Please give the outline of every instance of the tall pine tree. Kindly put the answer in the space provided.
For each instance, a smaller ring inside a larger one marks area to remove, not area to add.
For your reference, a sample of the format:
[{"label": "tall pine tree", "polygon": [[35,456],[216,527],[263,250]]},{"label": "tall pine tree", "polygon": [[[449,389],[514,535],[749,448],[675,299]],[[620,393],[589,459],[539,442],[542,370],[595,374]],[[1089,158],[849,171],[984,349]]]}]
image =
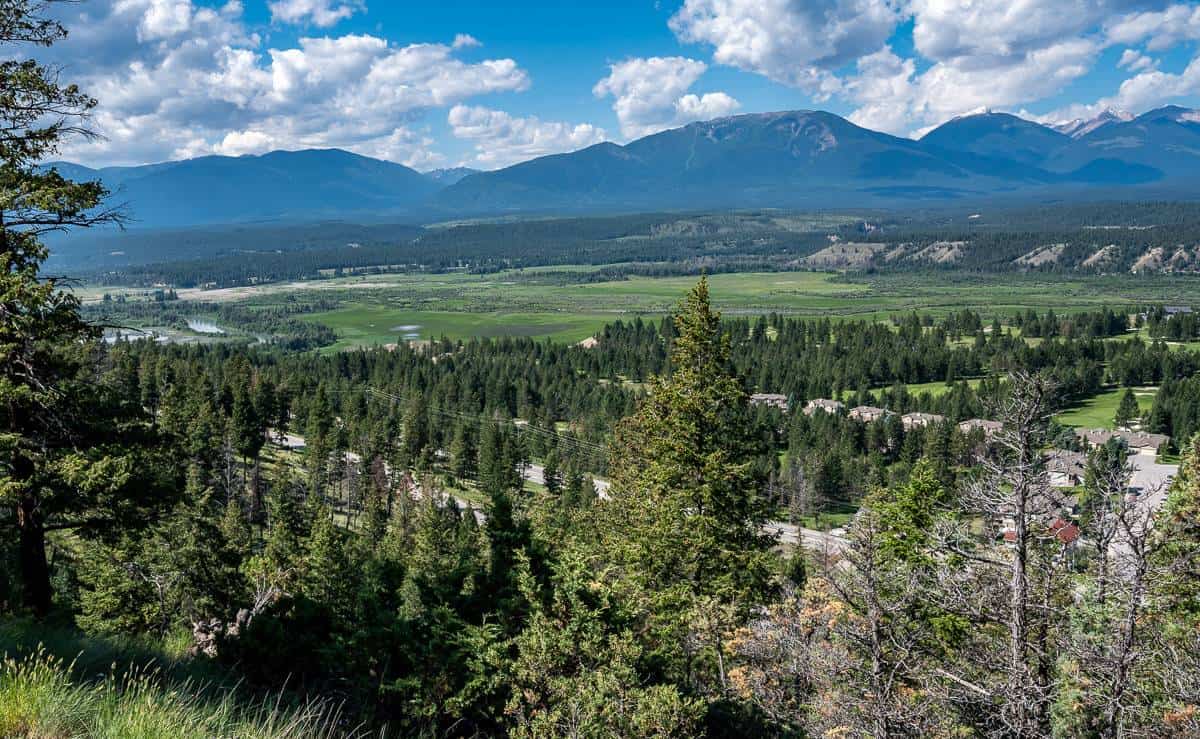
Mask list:
[{"label": "tall pine tree", "polygon": [[89,136],[86,119],[97,102],[74,86],[59,83],[59,70],[22,57],[24,48],[50,46],[67,36],[64,27],[44,15],[48,4],[31,0],[0,2],[0,503],[12,512],[0,520],[17,529],[19,567],[25,605],[39,616],[48,613],[53,598],[46,550],[48,532],[61,529],[111,533],[113,526],[139,522],[162,498],[159,482],[166,473],[146,450],[149,422],[136,395],[131,404],[111,387],[95,385],[96,367],[102,359],[93,343],[99,333],[79,316],[79,301],[54,278],[42,276],[39,269],[47,254],[41,238],[48,233],[120,220],[114,212],[100,209],[106,192],[100,182],[76,183],[39,164],[55,156],[63,139]]},{"label": "tall pine tree", "polygon": [[649,655],[666,677],[691,686],[720,670],[720,644],[705,645],[705,659],[684,646],[698,637],[696,624],[716,609],[742,618],[768,594],[773,570],[772,540],[760,532],[768,511],[761,476],[752,464],[761,442],[752,435],[747,393],[730,368],[730,337],[721,331],[719,314],[711,309],[707,280],[702,278],[686,297],[674,319],[675,331],[668,376],[651,378],[646,397],[635,414],[619,427],[613,458],[618,461],[610,504],[600,507],[607,519],[606,546],[646,621]]}]

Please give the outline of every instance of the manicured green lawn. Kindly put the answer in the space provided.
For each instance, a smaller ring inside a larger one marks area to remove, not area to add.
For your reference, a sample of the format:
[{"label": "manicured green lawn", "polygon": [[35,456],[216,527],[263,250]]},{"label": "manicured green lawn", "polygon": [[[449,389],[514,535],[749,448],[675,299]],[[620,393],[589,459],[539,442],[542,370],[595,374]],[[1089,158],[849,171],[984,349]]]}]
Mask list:
[{"label": "manicured green lawn", "polygon": [[[910,395],[917,396],[928,392],[931,396],[937,397],[949,392],[952,386],[946,384],[943,380],[934,382],[913,384],[907,385],[907,389]],[[977,388],[981,381],[980,377],[964,380],[972,389]]]},{"label": "manicured green lawn", "polygon": [[[1184,350],[1193,351],[1200,351],[1200,340],[1195,341],[1166,341],[1169,348],[1174,351],[1180,351]],[[1118,341],[1128,339],[1136,336],[1146,342],[1150,343],[1157,340],[1150,336],[1147,328],[1143,327],[1123,336],[1117,337],[1109,337],[1106,341]]]},{"label": "manicured green lawn", "polygon": [[[1121,398],[1125,391],[1124,387],[1104,391],[1058,414],[1056,418],[1061,424],[1082,428],[1114,428],[1113,420]],[[1133,388],[1142,412],[1149,412],[1158,388],[1148,387],[1146,388]]]}]

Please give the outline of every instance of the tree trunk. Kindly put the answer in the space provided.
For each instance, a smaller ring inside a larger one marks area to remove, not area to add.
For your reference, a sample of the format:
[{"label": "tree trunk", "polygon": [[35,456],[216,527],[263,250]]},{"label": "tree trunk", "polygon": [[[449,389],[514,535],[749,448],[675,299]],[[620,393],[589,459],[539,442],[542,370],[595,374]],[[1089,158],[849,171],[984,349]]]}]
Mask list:
[{"label": "tree trunk", "polygon": [[19,558],[23,589],[24,604],[40,619],[49,614],[51,604],[51,591],[49,567],[46,556],[46,544],[44,523],[37,509],[37,497],[31,493],[24,493],[18,503],[17,510],[17,523],[20,534],[19,539]]},{"label": "tree trunk", "polygon": [[1011,569],[1009,626],[1009,672],[1008,679],[1010,710],[1015,710],[1013,727],[1019,736],[1023,736],[1028,723],[1026,694],[1029,678],[1026,659],[1027,651],[1027,613],[1028,585],[1026,577],[1028,534],[1023,481],[1019,480],[1014,485],[1014,515],[1015,537]]},{"label": "tree trunk", "polygon": [[1132,682],[1131,676],[1139,645],[1138,622],[1142,612],[1142,600],[1145,594],[1147,559],[1142,547],[1138,545],[1137,552],[1138,560],[1132,575],[1129,597],[1116,651],[1116,665],[1109,685],[1107,706],[1105,711],[1104,722],[1100,735],[1107,739],[1121,736],[1124,717],[1124,702]]}]

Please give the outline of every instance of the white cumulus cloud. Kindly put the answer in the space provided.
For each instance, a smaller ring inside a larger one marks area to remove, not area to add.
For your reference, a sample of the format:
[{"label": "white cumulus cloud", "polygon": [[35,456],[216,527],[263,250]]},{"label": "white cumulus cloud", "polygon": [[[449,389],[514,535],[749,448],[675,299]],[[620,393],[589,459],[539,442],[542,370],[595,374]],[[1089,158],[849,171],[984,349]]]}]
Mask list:
[{"label": "white cumulus cloud", "polygon": [[919,74],[911,60],[900,60],[889,49],[866,58],[858,65],[858,74],[847,83],[849,98],[861,106],[851,114],[851,119],[861,125],[898,134],[913,133],[945,121],[953,116],[982,107],[1008,108],[1052,95],[1090,70],[1101,47],[1089,39],[1069,39],[1045,47],[1032,49],[1014,57],[986,64],[964,63],[957,61],[938,62]]},{"label": "white cumulus cloud", "polygon": [[[1001,3],[988,0],[913,0],[906,10],[912,16],[915,51],[929,63],[922,69],[911,59],[899,59],[890,48],[861,58],[845,84],[846,98],[859,106],[850,116],[857,123],[899,134],[918,134],[949,118],[980,107],[1014,109],[1053,96],[1092,71],[1101,52],[1114,43],[1114,29],[1133,16],[1121,12],[1154,4],[1137,0],[1017,0]],[[1134,73],[1152,69],[1155,61],[1136,51],[1122,57],[1121,66]],[[1152,23],[1143,22],[1138,32],[1124,31],[1130,41],[1153,36]]]},{"label": "white cumulus cloud", "polygon": [[1186,97],[1200,95],[1200,56],[1198,56],[1181,72],[1177,74],[1154,70],[1144,71],[1122,82],[1116,94],[1099,102],[1096,107],[1130,110],[1144,110],[1155,107]]},{"label": "white cumulus cloud", "polygon": [[926,58],[946,62],[956,60],[961,64],[983,66],[1015,60],[1088,34],[1101,23],[1127,6],[1147,5],[1139,0],[1009,0],[1002,2],[991,0],[913,0],[907,9],[913,19],[913,38],[917,51]]},{"label": "white cumulus cloud", "polygon": [[452,45],[454,49],[477,47],[482,45],[480,41],[471,35],[463,33],[458,33],[455,37]]},{"label": "white cumulus cloud", "polygon": [[[67,41],[50,51],[50,60],[68,64],[71,78],[100,100],[93,122],[104,139],[77,143],[61,155],[91,164],[138,163],[213,153],[255,153],[275,148],[338,147],[411,164],[436,164],[435,142],[417,123],[428,111],[461,103],[479,95],[526,90],[531,81],[514,59],[496,58],[469,61],[459,58],[459,50],[479,45],[474,38],[461,33],[452,42],[397,45],[370,33],[300,38],[293,44],[267,46],[247,26],[237,1],[213,10],[188,0],[115,0],[67,6],[76,16],[64,19],[73,32]],[[331,20],[323,14],[360,3],[296,2],[288,6],[318,26]],[[89,59],[87,67],[75,60]]]},{"label": "white cumulus cloud", "polygon": [[897,0],[686,0],[683,6],[669,21],[670,27],[682,41],[712,45],[714,62],[762,74],[776,81],[802,88],[820,99],[836,91],[839,83],[833,73],[839,68],[882,47],[901,18],[901,2]]},{"label": "white cumulus cloud", "polygon": [[447,119],[455,137],[474,142],[475,154],[472,164],[488,169],[500,167],[539,156],[577,150],[607,140],[605,131],[590,124],[574,124],[541,120],[535,116],[521,117],[513,116],[504,111],[460,104],[451,108]]},{"label": "white cumulus cloud", "polygon": [[277,22],[294,24],[307,23],[323,28],[329,28],[346,19],[365,8],[364,3],[358,0],[273,0],[267,4],[273,20]]},{"label": "white cumulus cloud", "polygon": [[[1119,66],[1133,74],[1115,100],[1150,99],[1142,90],[1175,90],[1187,87],[1187,74],[1155,75],[1156,61],[1143,52],[1165,49],[1200,37],[1200,5],[1154,0],[825,0],[686,0],[668,23],[680,41],[710,46],[714,63],[754,72],[803,91],[819,103],[835,98],[853,105],[852,121],[905,136],[918,133],[953,116],[981,107],[1015,109],[1054,96],[1093,70],[1101,53],[1115,44],[1131,47]],[[906,21],[912,24],[913,53],[903,57],[895,51],[893,37]]]},{"label": "white cumulus cloud", "polygon": [[1142,71],[1154,67],[1156,63],[1154,59],[1134,49],[1126,49],[1119,60],[1117,66],[1134,72]]},{"label": "white cumulus cloud", "polygon": [[1165,50],[1180,42],[1200,39],[1200,5],[1182,4],[1172,5],[1162,10],[1133,13],[1115,18],[1106,27],[1107,37],[1114,43],[1129,45],[1145,42],[1147,48],[1153,51]]},{"label": "white cumulus cloud", "polygon": [[739,107],[738,101],[722,91],[698,95],[686,92],[708,69],[704,62],[682,57],[651,57],[630,59],[610,65],[610,74],[595,84],[592,91],[596,97],[614,97],[613,107],[625,138],[636,138],[693,121],[729,115]]}]

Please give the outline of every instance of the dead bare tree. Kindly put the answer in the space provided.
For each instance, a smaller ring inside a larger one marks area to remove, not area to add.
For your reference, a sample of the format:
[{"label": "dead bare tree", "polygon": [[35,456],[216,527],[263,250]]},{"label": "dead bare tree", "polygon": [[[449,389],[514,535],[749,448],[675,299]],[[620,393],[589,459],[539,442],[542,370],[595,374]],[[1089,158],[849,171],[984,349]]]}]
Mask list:
[{"label": "dead bare tree", "polygon": [[1127,458],[1114,460],[1106,454],[1094,453],[1088,463],[1088,472],[1085,492],[1088,509],[1084,517],[1084,528],[1088,539],[1095,549],[1091,567],[1095,581],[1095,596],[1098,606],[1106,605],[1114,572],[1115,545],[1131,514],[1129,507],[1128,484],[1133,470]]},{"label": "dead bare tree", "polygon": [[[1119,591],[1120,618],[1116,625],[1115,638],[1097,663],[1108,666],[1103,717],[1098,733],[1105,739],[1115,739],[1123,734],[1124,717],[1134,684],[1136,662],[1142,657],[1140,624],[1146,603],[1145,599],[1156,543],[1152,533],[1154,511],[1141,500],[1130,501],[1129,497],[1123,494],[1117,497],[1108,518],[1115,520],[1118,533],[1109,547],[1116,550],[1114,558],[1119,577],[1111,585],[1104,583],[1106,590],[1103,595],[1107,598],[1112,590]],[[1098,633],[1103,637],[1109,630],[1103,629]]]},{"label": "dead bare tree", "polygon": [[816,645],[827,640],[829,621],[821,609],[826,602],[817,597],[810,603],[805,601],[804,595],[789,583],[784,585],[779,599],[761,609],[757,616],[734,632],[728,643],[736,665],[731,671],[732,690],[743,698],[752,702],[774,721],[782,725],[798,724],[813,693],[814,660],[821,651]]},{"label": "dead bare tree", "polygon": [[[1002,534],[1004,546],[974,558],[972,565],[1004,572],[1007,580],[1007,601],[1003,618],[1008,634],[1001,684],[994,686],[999,709],[993,734],[1015,738],[1047,736],[1050,728],[1050,709],[1054,696],[1053,646],[1055,622],[1064,617],[1051,601],[1061,578],[1049,576],[1062,570],[1054,567],[1056,541],[1048,534],[1050,521],[1063,509],[1064,498],[1050,484],[1043,451],[1055,389],[1053,383],[1042,376],[1018,371],[1008,377],[1008,391],[993,413],[1004,426],[992,437],[995,453],[980,460],[982,475],[963,491],[964,508],[981,515]],[[1039,576],[1035,584],[1031,575],[1036,565]]]},{"label": "dead bare tree", "polygon": [[928,656],[926,647],[932,640],[929,623],[919,614],[926,590],[923,570],[902,559],[887,554],[884,547],[884,523],[876,512],[863,508],[848,531],[849,545],[823,576],[850,615],[837,620],[831,630],[832,641],[843,649],[822,654],[826,659],[813,660],[822,672],[810,678],[818,684],[831,678],[849,687],[855,696],[837,706],[826,703],[821,715],[834,721],[811,729],[827,730],[839,725],[856,727],[854,734],[884,739],[934,735],[945,715],[933,709],[934,697],[923,688]]},{"label": "dead bare tree", "polygon": [[797,460],[791,459],[785,472],[782,483],[788,506],[790,523],[799,524],[803,517],[814,516],[820,513],[824,506],[824,502],[820,491],[809,479],[801,463]]}]

